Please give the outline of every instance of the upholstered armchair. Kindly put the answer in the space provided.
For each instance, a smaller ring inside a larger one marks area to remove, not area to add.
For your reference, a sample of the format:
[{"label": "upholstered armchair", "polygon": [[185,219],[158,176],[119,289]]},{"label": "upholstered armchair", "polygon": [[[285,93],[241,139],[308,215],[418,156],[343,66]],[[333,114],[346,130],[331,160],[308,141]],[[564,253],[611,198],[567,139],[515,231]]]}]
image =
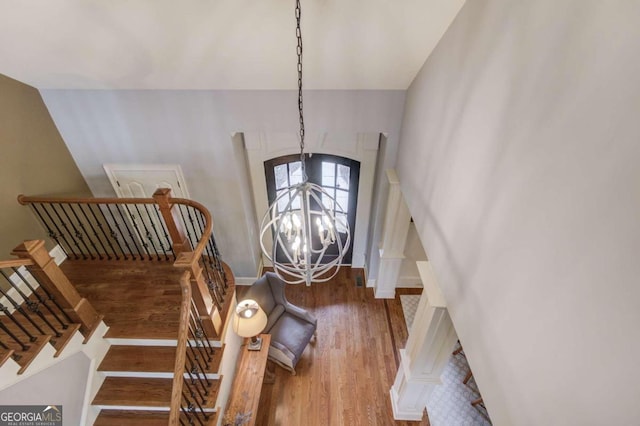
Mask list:
[{"label": "upholstered armchair", "polygon": [[256,300],[267,315],[268,321],[262,333],[271,333],[271,342],[269,350],[269,358],[295,375],[295,368],[304,350],[314,335],[317,327],[317,320],[307,311],[290,303],[285,296],[284,289],[286,284],[275,273],[267,272],[252,285],[244,297]]}]

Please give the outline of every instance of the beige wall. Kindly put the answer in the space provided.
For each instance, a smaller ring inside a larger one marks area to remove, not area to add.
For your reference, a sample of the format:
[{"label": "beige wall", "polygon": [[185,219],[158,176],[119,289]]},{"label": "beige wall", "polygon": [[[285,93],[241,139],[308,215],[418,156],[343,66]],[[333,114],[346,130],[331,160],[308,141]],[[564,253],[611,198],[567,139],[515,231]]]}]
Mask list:
[{"label": "beige wall", "polygon": [[0,259],[8,259],[10,250],[25,239],[38,239],[46,236],[28,207],[20,206],[16,200],[17,194],[36,195],[69,194],[91,196],[90,191],[71,156],[37,90],[0,74],[0,149],[0,171],[2,178],[0,185]]}]

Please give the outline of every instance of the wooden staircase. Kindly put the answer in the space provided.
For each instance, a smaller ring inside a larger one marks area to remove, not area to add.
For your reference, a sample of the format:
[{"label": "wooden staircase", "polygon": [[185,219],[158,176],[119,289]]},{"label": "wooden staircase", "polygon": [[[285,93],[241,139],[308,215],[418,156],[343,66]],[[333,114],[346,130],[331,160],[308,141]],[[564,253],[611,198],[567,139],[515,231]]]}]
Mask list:
[{"label": "wooden staircase", "polygon": [[[168,425],[173,380],[181,298],[179,283],[180,271],[168,263],[124,261],[101,262],[97,261],[67,261],[60,267],[75,285],[78,292],[95,306],[96,310],[104,314],[106,323],[110,328],[105,336],[112,345],[98,368],[99,379],[103,381],[92,402],[93,410],[97,415],[94,425]],[[214,336],[210,340],[215,349],[213,358],[205,374],[211,385],[203,408],[213,413],[210,419],[211,424],[217,421],[216,402],[221,377],[218,372],[224,348],[220,341]]]},{"label": "wooden staircase", "polygon": [[[86,337],[100,320],[99,311],[109,328],[104,337],[112,346],[106,355],[92,358],[101,364],[89,380],[92,406],[83,423],[98,424],[214,424],[218,417],[217,401],[222,377],[218,373],[223,351],[224,323],[234,299],[235,284],[232,272],[222,260],[213,233],[213,221],[208,210],[196,201],[171,197],[169,189],[160,188],[149,198],[61,198],[18,196],[19,203],[30,206],[34,214],[67,258],[60,268],[52,267],[48,253],[32,253],[34,245],[44,246],[42,241],[24,242],[30,246],[13,252],[48,283],[55,296],[65,301],[65,309],[80,325],[80,330]],[[16,356],[15,349],[3,345],[0,360]],[[22,344],[23,358],[27,363],[28,347]],[[63,333],[58,333],[56,344],[62,344]],[[48,345],[44,342],[32,339],[40,345]]]}]

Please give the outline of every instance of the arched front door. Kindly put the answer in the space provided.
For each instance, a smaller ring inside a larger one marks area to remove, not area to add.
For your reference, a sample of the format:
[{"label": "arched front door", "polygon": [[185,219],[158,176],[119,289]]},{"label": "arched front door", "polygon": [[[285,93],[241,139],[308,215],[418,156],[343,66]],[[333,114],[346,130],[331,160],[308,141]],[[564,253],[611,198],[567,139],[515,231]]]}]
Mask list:
[{"label": "arched front door", "polygon": [[[343,259],[342,264],[352,264],[353,239],[355,224],[360,162],[339,156],[324,154],[305,154],[306,171],[309,181],[323,187],[334,199],[346,213],[346,217],[336,213],[336,227],[342,238],[346,238],[345,227],[339,224],[348,222],[351,231],[352,241]],[[286,191],[288,187],[298,184],[302,181],[302,177],[300,156],[296,154],[271,159],[264,162],[266,180],[269,205],[273,203],[277,196]],[[332,252],[328,250],[324,257],[328,261],[337,255],[336,251]],[[325,203],[325,207],[330,209],[335,207]],[[282,200],[283,208],[289,200]],[[285,261],[278,256],[278,261]]]}]

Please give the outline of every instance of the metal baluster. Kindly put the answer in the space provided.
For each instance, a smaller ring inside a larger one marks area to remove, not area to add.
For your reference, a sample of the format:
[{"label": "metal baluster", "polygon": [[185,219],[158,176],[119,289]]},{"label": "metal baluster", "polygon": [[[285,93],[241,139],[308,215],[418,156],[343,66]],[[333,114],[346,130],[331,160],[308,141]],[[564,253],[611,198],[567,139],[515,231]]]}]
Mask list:
[{"label": "metal baluster", "polygon": [[[153,237],[147,226],[145,221],[141,214],[137,204],[134,204],[134,206],[142,224],[145,232],[145,236],[147,240],[151,243],[151,246],[156,254],[157,260],[161,260],[158,254],[158,250],[153,242]],[[152,256],[150,252],[149,255],[149,260],[152,260]]]},{"label": "metal baluster", "polygon": [[[201,406],[197,402],[197,400],[192,401],[186,395],[184,391],[184,385],[182,390],[183,400],[186,402],[187,406],[184,411],[189,421],[189,424],[194,425],[194,418],[202,426],[204,426],[204,424],[196,411],[196,404],[197,404],[204,416],[206,421],[208,418]],[[189,388],[185,380],[185,384],[189,390]]]},{"label": "metal baluster", "polygon": [[[206,373],[209,368],[209,364],[206,362],[204,367],[200,361],[201,355],[198,352],[203,352],[203,348],[196,343],[196,347],[198,351],[197,353],[192,344],[189,340],[188,343],[188,348],[187,354],[188,358],[190,353],[193,355],[192,367],[197,369],[199,368],[202,372]],[[206,377],[205,377],[207,385],[211,385]],[[206,350],[205,353],[206,356]]]},{"label": "metal baluster", "polygon": [[[22,306],[21,306],[5,291],[0,287],[0,293],[9,301],[16,311],[22,314],[33,326],[41,335],[45,334],[43,331],[34,321],[27,313]],[[20,324],[16,320],[16,324],[20,327],[23,332],[29,336],[32,341],[36,338],[31,334]]]},{"label": "metal baluster", "polygon": [[[116,209],[119,213],[125,227],[126,228],[129,235],[131,241],[138,252],[139,256],[140,254],[140,259],[143,260],[144,256],[140,250],[136,241],[136,239],[131,231],[127,222],[129,221],[123,216],[122,209],[126,209],[126,205],[121,205],[123,206],[118,205]],[[132,217],[130,213],[127,208],[127,211],[129,215],[129,217]],[[137,228],[134,221],[134,224],[133,222],[134,228]]]},{"label": "metal baluster", "polygon": [[161,224],[162,230],[164,234],[165,240],[167,243],[172,254],[174,259],[175,259],[175,253],[173,249],[173,245],[168,234],[168,229],[167,231],[166,225],[159,212],[159,206],[155,204],[154,205],[153,211],[154,210],[159,223]]},{"label": "metal baluster", "polygon": [[[98,209],[102,216],[106,224],[109,228],[110,237],[115,241],[117,245],[125,260],[128,259],[127,254],[121,245],[118,239],[118,233],[115,232],[111,226],[100,204],[98,204]],[[120,233],[122,235],[116,220],[108,205],[105,204],[105,207],[109,213],[111,217],[113,222]],[[116,259],[120,260],[119,258],[116,254]],[[101,228],[102,230],[102,225],[99,225]],[[126,243],[126,239],[124,242]]]},{"label": "metal baluster", "polygon": [[[108,252],[105,246],[93,225],[91,221],[82,207],[82,204],[77,204],[78,209],[80,210],[91,229],[95,238],[102,248],[102,250],[107,257],[108,260],[111,260],[111,256]],[[103,258],[102,254],[93,243],[92,243],[98,254],[100,260],[104,259]],[[89,237],[91,242],[93,240]],[[91,210],[88,206],[89,210]]]},{"label": "metal baluster", "polygon": [[[74,235],[80,242],[85,248],[91,259],[95,259],[88,246],[84,240],[84,234],[77,229],[67,211],[68,210],[64,208],[65,204],[58,203],[62,212],[63,212],[73,229]],[[79,249],[82,251],[82,248]]]},{"label": "metal baluster", "polygon": [[[209,389],[211,385],[210,381],[206,375],[206,372],[203,368],[201,364],[198,360],[197,354],[193,353],[193,349],[190,344],[188,349],[186,352],[186,357],[190,364],[190,368],[189,371],[193,374],[198,375],[199,381],[205,393],[205,395],[209,395]],[[203,379],[199,378],[202,373]],[[187,366],[185,362],[185,369],[187,369]]]},{"label": "metal baluster", "polygon": [[[160,235],[158,232],[156,225],[149,210],[149,205],[145,203],[144,208],[145,206],[145,211],[150,222],[151,227],[153,230],[156,236],[159,245],[161,250],[165,257],[165,261],[166,261],[170,260],[167,254],[167,250],[165,248]],[[161,260],[160,255],[160,253],[156,251],[158,261],[159,260]]]},{"label": "metal baluster", "polygon": [[150,253],[148,249],[148,245],[145,241],[145,238],[140,230],[135,217],[131,212],[127,204],[123,204],[124,210],[125,208],[130,218],[134,229],[139,239],[138,240],[145,252],[148,258],[148,260],[152,260]]},{"label": "metal baluster", "polygon": [[[196,350],[193,346],[189,338],[187,342],[189,347],[196,357],[198,356],[197,353],[198,353],[202,354],[203,358],[207,357],[208,359],[206,349],[202,346],[198,344],[197,339],[197,334],[189,325],[189,332],[192,337],[190,338],[194,341]],[[205,364],[206,370],[204,371],[208,370],[209,366],[208,362],[207,361]],[[210,359],[207,360],[210,361]]]},{"label": "metal baluster", "polygon": [[[187,374],[191,380],[191,384],[193,387],[192,392],[192,397],[196,399],[196,393],[200,398],[202,403],[205,403],[206,401],[205,395],[203,395],[201,390],[202,384],[201,384],[199,379],[198,378],[194,378],[193,375],[190,370],[186,368],[186,364],[185,366],[185,370]],[[193,389],[195,389],[195,392],[193,392]]]},{"label": "metal baluster", "polygon": [[208,362],[210,362],[212,357],[215,353],[215,348],[211,344],[204,328],[203,323],[201,319],[197,314],[197,310],[192,299],[191,304],[191,317],[196,325],[196,329],[200,331],[201,336],[200,339],[202,340],[204,348],[208,348]]},{"label": "metal baluster", "polygon": [[[31,291],[38,299],[41,304],[49,311],[60,324],[63,329],[68,329],[68,324],[61,320],[57,314],[47,304],[47,299],[45,299],[42,297],[22,274],[16,267],[12,268],[14,272],[27,286]],[[53,297],[44,287],[40,286],[48,298],[48,300],[51,300],[54,304],[65,316],[70,323],[71,320],[61,307],[57,304]]]},{"label": "metal baluster", "polygon": [[55,204],[52,204],[49,206],[60,222],[62,226],[66,231],[67,235],[69,235],[72,240],[73,244],[77,247],[78,253],[74,253],[76,254],[76,259],[78,259],[78,254],[82,255],[82,257],[85,261],[87,259],[86,255],[82,252],[82,250],[79,246],[74,236],[70,231],[65,221],[61,218],[59,213],[55,206]]},{"label": "metal baluster", "polygon": [[[67,258],[73,250],[72,246],[67,240],[65,234],[60,229],[57,222],[53,219],[49,211],[49,208],[55,212],[53,206],[45,204],[41,204],[42,209],[51,222],[53,223],[60,236],[61,236],[68,248],[68,250],[64,250],[64,246],[61,246],[67,255]],[[79,258],[77,253],[73,253],[76,260]],[[33,204],[34,206],[37,204]]]},{"label": "metal baluster", "polygon": [[[204,426],[204,423],[200,420],[199,415],[194,412],[196,408],[193,404],[194,403],[200,411],[205,418],[206,419],[208,419],[208,416],[204,411],[201,405],[197,400],[194,395],[192,390],[188,383],[188,381],[184,380],[184,383],[187,387],[191,396],[193,399],[193,403],[187,398],[187,400],[189,404],[189,409],[191,413],[194,413],[195,417],[202,426]],[[183,396],[184,398],[184,393]]]},{"label": "metal baluster", "polygon": [[[86,207],[89,211],[102,235],[107,243],[111,249],[116,259],[119,259],[119,257],[113,246],[109,237],[104,229],[104,225],[98,218],[95,213],[95,208],[100,209],[99,205],[87,204]],[[104,243],[101,243],[104,248],[106,256],[111,260],[111,256]],[[107,226],[109,226],[103,213],[101,212]],[[101,241],[104,239],[98,236],[96,237]]]},{"label": "metal baluster", "polygon": [[[5,324],[1,321],[0,322],[0,329],[1,329],[12,339],[20,346],[22,351],[26,351],[29,350],[30,346],[23,343],[14,333],[9,330]],[[6,316],[10,317],[6,312],[8,309],[2,305],[0,303],[0,310],[4,311]]]},{"label": "metal baluster", "polygon": [[58,229],[58,234],[52,229],[47,221],[43,217],[40,212],[37,208],[37,204],[35,203],[30,205],[31,206],[47,230],[49,237],[53,239],[56,243],[63,251],[68,258],[69,254],[64,245],[58,238],[58,236],[65,237],[59,231],[55,222],[52,222],[54,226]]},{"label": "metal baluster", "polygon": [[[133,260],[137,259],[136,258],[135,254],[129,245],[126,237],[124,232],[122,232],[119,224],[118,220],[114,217],[109,204],[106,204],[108,210],[111,214],[113,218],[117,228],[128,250],[131,255]],[[130,230],[127,224],[127,222],[122,213],[118,205],[113,206],[119,214],[126,229],[129,235],[134,246],[142,258],[142,255],[137,246]]]},{"label": "metal baluster", "polygon": [[[201,258],[206,268],[208,266],[211,271],[207,271],[207,274],[213,283],[209,282],[208,285],[210,289],[212,285],[215,285],[218,289],[219,303],[224,305],[224,297],[226,294],[226,289],[223,285],[221,290],[219,283],[222,279],[218,280],[217,276],[223,277],[219,274],[221,267],[221,265],[216,257],[211,245],[211,238],[209,238],[208,242],[205,246],[206,255],[202,253]],[[195,222],[198,224],[200,238],[204,237],[204,219],[202,213],[188,205],[188,211],[192,210],[196,218]]]},{"label": "metal baluster", "polygon": [[220,301],[221,297],[218,290],[214,280],[208,279],[207,282],[207,286],[209,289],[212,296],[212,298],[216,305],[219,311],[222,311],[222,304]]},{"label": "metal baluster", "polygon": [[228,289],[228,280],[223,265],[222,266],[221,256],[216,243],[215,240],[215,236],[213,230],[209,240],[209,243],[211,243],[214,251],[216,260],[219,262],[219,270],[222,276],[224,284],[224,290]]},{"label": "metal baluster", "polygon": [[[60,337],[62,335],[50,322],[44,315],[40,309],[40,303],[32,300],[27,297],[17,284],[15,284],[3,270],[0,270],[0,273],[5,279],[18,293],[23,300],[26,304],[29,310],[39,316],[48,327],[54,332],[56,337]],[[40,329],[42,335],[44,334]]]},{"label": "metal baluster", "polygon": [[187,226],[187,222],[185,219],[183,210],[183,206],[179,204],[178,206],[178,210],[182,219],[184,225],[184,230],[185,230],[187,234],[187,238],[188,238],[190,242],[192,247],[194,248],[198,245],[196,240],[195,243],[189,231],[189,227]]},{"label": "metal baluster", "polygon": [[[205,247],[211,263],[215,262],[215,267],[219,270],[221,266],[218,259],[215,254],[215,252],[212,246],[213,238],[213,229],[208,239],[207,245]],[[204,218],[203,214],[199,211],[193,208],[194,215],[197,219],[197,223],[199,227],[200,235],[200,239],[204,235],[204,231],[205,227]]]},{"label": "metal baluster", "polygon": [[[76,230],[77,235],[80,240],[84,245],[92,260],[95,259],[91,251],[84,238],[86,236],[94,250],[98,255],[100,259],[102,259],[95,244],[91,238],[89,233],[86,229],[82,221],[80,220],[75,211],[72,204],[66,204],[71,211],[76,220],[78,225],[82,232]],[[73,224],[73,220],[71,223]]]},{"label": "metal baluster", "polygon": [[[8,318],[25,333],[32,343],[38,339],[29,332],[14,318],[12,314],[9,313],[9,309],[4,305],[0,303],[0,311],[2,311],[7,318]],[[24,345],[9,329],[7,329],[5,324],[0,321],[0,328],[1,328],[23,347],[23,350],[27,350],[28,346]]]},{"label": "metal baluster", "polygon": [[[226,278],[222,264],[219,258],[219,254],[216,254],[214,244],[213,229],[205,246],[208,257],[205,257],[203,252],[203,262],[208,262],[212,269],[213,269],[218,273],[214,275],[221,280],[215,279],[216,286],[219,287],[219,290],[222,294],[222,303],[224,303],[224,296],[226,296],[226,290],[228,287],[226,283]],[[205,229],[204,218],[202,213],[194,209],[194,215],[196,216],[200,231],[201,236],[204,235],[204,227]],[[224,285],[220,286],[220,282],[224,282]]]}]

